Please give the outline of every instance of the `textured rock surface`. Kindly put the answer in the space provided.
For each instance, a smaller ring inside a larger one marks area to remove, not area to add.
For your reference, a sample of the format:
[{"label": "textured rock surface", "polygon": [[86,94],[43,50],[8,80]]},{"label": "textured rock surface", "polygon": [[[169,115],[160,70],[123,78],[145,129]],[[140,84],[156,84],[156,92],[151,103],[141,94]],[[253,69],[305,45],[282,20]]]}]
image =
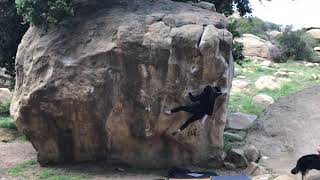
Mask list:
[{"label": "textured rock surface", "polygon": [[1,103],[6,102],[10,102],[12,97],[12,92],[7,88],[0,88],[0,101]]},{"label": "textured rock surface", "polygon": [[[178,136],[169,135],[184,122],[189,114],[181,112],[170,116],[162,115],[161,110],[164,105],[172,107],[191,102],[185,95],[186,89],[198,94],[206,84],[214,82],[226,92],[230,91],[233,74],[233,62],[231,54],[232,35],[225,29],[226,19],[222,15],[187,4],[174,2],[167,0],[148,1],[140,0],[132,1],[126,0],[99,11],[83,11],[67,21],[70,26],[51,29],[45,33],[33,27],[28,30],[19,47],[16,63],[17,77],[11,112],[17,121],[18,128],[30,139],[38,154],[38,161],[43,164],[54,162],[75,162],[91,160],[101,160],[151,168],[185,164],[210,165],[223,165],[223,131],[225,127],[227,98],[217,98],[214,114],[207,120],[205,126],[196,121]],[[195,73],[191,73],[192,68],[199,69]],[[144,109],[151,106],[150,113]]]},{"label": "textured rock surface", "polygon": [[320,42],[320,29],[310,29],[312,30],[308,30],[307,33],[312,37],[315,39],[319,40]]},{"label": "textured rock surface", "polygon": [[257,116],[255,115],[248,114],[237,112],[238,113],[234,113],[227,116],[228,126],[229,128],[241,130],[250,128],[253,123],[257,118]]},{"label": "textured rock surface", "polygon": [[200,7],[204,9],[211,10],[209,11],[214,11],[215,13],[216,10],[215,5],[211,3],[203,1],[201,1],[197,3],[193,3],[194,6]]},{"label": "textured rock surface", "polygon": [[245,80],[237,79],[238,80],[233,80],[232,83],[232,91],[235,92],[240,92],[244,90],[248,87],[249,83],[249,82]]},{"label": "textured rock surface", "polygon": [[271,43],[256,36],[251,34],[243,34],[243,36],[239,38],[235,38],[235,41],[243,43],[244,47],[244,55],[250,57],[258,58],[258,60],[263,59],[272,59],[272,55],[271,52],[274,47]]},{"label": "textured rock surface", "polygon": [[263,76],[259,78],[255,83],[256,88],[260,90],[263,89],[269,89],[271,90],[280,89],[281,85],[281,82],[273,76]]},{"label": "textured rock surface", "polygon": [[252,176],[257,176],[261,175],[268,174],[268,171],[263,167],[256,163],[252,162],[251,162],[245,170],[244,170],[247,175]]},{"label": "textured rock surface", "polygon": [[270,174],[266,174],[262,175],[259,175],[252,178],[252,180],[271,180],[272,179],[272,175]]},{"label": "textured rock surface", "polygon": [[250,145],[246,147],[245,146],[244,153],[249,163],[250,162],[256,162],[258,161],[260,157],[260,153],[259,152],[254,146]]},{"label": "textured rock surface", "polygon": [[241,149],[231,149],[226,158],[226,161],[229,162],[233,163],[237,168],[241,168],[246,167],[249,165],[247,160],[244,154],[244,151]]},{"label": "textured rock surface", "polygon": [[259,107],[266,108],[270,106],[270,105],[274,103],[274,101],[272,97],[264,94],[259,94],[255,96],[254,96],[252,100],[254,105],[258,106]]}]

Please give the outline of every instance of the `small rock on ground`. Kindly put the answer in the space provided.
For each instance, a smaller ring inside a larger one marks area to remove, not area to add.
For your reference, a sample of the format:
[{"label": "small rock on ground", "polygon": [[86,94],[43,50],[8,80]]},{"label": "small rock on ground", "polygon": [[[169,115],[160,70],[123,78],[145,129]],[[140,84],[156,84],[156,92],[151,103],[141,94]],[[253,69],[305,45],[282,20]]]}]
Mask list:
[{"label": "small rock on ground", "polygon": [[237,112],[238,113],[234,113],[227,116],[227,123],[229,128],[241,130],[250,128],[253,123],[257,118],[257,116],[255,115],[248,114]]}]

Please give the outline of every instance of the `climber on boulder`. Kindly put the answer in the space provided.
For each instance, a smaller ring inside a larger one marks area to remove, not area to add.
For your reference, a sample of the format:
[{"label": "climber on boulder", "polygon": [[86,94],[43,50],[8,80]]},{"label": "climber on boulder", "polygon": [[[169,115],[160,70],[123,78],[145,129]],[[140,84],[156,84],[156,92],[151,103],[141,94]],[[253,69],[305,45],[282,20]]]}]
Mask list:
[{"label": "climber on boulder", "polygon": [[184,106],[180,106],[171,110],[164,107],[164,113],[168,114],[175,113],[181,111],[183,111],[188,112],[193,114],[178,130],[172,133],[173,136],[180,132],[184,129],[190,124],[202,118],[202,122],[203,124],[208,117],[208,115],[212,115],[216,98],[221,95],[225,96],[228,94],[226,93],[222,93],[220,88],[218,87],[213,87],[213,88],[209,85],[207,85],[201,94],[194,97],[190,91],[188,94],[190,98],[193,103],[190,105]]}]

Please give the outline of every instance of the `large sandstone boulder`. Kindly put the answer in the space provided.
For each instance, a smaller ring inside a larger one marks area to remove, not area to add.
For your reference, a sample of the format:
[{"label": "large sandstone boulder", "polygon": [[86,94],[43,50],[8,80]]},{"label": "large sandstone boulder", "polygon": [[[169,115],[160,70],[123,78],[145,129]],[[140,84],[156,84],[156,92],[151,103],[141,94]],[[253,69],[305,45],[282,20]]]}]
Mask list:
[{"label": "large sandstone boulder", "polygon": [[243,53],[245,56],[255,58],[259,60],[270,59],[272,59],[272,52],[275,47],[272,43],[265,40],[254,35],[250,34],[243,34],[243,36],[238,38],[235,38],[235,41],[238,42],[243,43],[244,47],[244,51]]},{"label": "large sandstone boulder", "polygon": [[[168,0],[147,1],[143,0],[125,0],[98,11],[94,8],[82,11],[65,23],[71,26],[53,28],[45,32],[32,26],[25,35],[19,47],[16,60],[17,80],[11,110],[19,128],[30,140],[38,153],[38,161],[42,164],[54,162],[75,162],[91,160],[104,160],[111,163],[122,163],[138,167],[154,168],[185,164],[193,165],[223,165],[223,134],[226,118],[226,107],[228,98],[221,97],[217,99],[213,115],[206,121],[205,126],[196,121],[181,133],[175,136],[170,135],[191,115],[182,112],[169,116],[162,114],[162,106],[172,107],[191,102],[184,94],[188,89],[198,94],[207,83],[215,83],[226,92],[230,91],[233,74],[233,62],[231,54],[232,36],[226,29],[226,20],[224,16],[189,4],[175,2]],[[191,73],[191,69],[198,69],[195,73]]]},{"label": "large sandstone boulder", "polygon": [[312,37],[315,39],[320,41],[320,29],[311,29],[306,32],[307,33]]}]

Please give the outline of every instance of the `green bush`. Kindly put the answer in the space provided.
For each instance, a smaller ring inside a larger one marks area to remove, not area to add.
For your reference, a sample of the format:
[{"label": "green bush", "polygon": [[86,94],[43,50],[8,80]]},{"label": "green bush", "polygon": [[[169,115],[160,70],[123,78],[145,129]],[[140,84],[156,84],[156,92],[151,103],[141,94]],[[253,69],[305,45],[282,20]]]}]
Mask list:
[{"label": "green bush", "polygon": [[237,21],[236,19],[230,18],[229,17],[228,22],[227,27],[226,27],[229,32],[232,33],[232,34],[234,38],[236,37],[240,37],[241,35],[239,31],[238,30],[237,25],[238,27]]},{"label": "green bush", "polygon": [[13,129],[17,129],[17,128],[13,119],[9,117],[1,117],[0,115],[0,128]]},{"label": "green bush", "polygon": [[16,0],[17,13],[23,16],[24,20],[33,25],[39,26],[42,25],[47,26],[51,24],[57,24],[66,18],[66,17],[71,16],[74,14],[72,3],[72,0]]},{"label": "green bush", "polygon": [[236,27],[236,31],[241,35],[244,34],[251,34],[255,35],[264,39],[268,39],[267,31],[270,31],[275,30],[280,31],[281,27],[282,26],[273,23],[267,22],[264,21],[256,17],[250,17],[248,18],[241,18],[237,19],[233,18],[229,18],[229,23],[231,27]]},{"label": "green bush", "polygon": [[10,102],[2,102],[4,103],[0,103],[0,116],[5,116],[6,117],[10,116]]},{"label": "green bush", "polygon": [[[245,56],[243,55],[244,47],[243,43],[235,42],[233,42],[233,46],[232,53],[234,60],[238,65],[242,66],[242,65],[245,61]],[[227,26],[227,30],[232,33],[233,37],[240,37],[240,34],[238,30],[237,29],[237,21],[233,19],[229,19]]]},{"label": "green bush", "polygon": [[223,136],[223,139],[224,145],[223,149],[225,153],[229,153],[232,148],[232,145],[230,141],[231,141],[227,136]]},{"label": "green bush", "polygon": [[235,42],[234,41],[233,46],[232,53],[234,60],[238,65],[242,66],[247,60],[243,54],[244,47],[243,43]]},{"label": "green bush", "polygon": [[16,9],[15,2],[12,0],[1,0],[0,3],[0,67],[6,68],[6,74],[10,75],[13,84],[14,83],[15,73],[15,59],[18,46],[24,34],[28,28],[28,25],[24,24],[22,17],[17,14]]},{"label": "green bush", "polygon": [[292,31],[288,30],[281,34],[276,37],[276,41],[281,51],[281,58],[277,59],[275,59],[279,62],[285,62],[289,59],[292,59],[298,61],[306,60],[307,61],[312,61],[315,59],[315,55],[313,49],[313,47],[317,45],[317,42],[315,41],[304,32],[302,31]]}]

